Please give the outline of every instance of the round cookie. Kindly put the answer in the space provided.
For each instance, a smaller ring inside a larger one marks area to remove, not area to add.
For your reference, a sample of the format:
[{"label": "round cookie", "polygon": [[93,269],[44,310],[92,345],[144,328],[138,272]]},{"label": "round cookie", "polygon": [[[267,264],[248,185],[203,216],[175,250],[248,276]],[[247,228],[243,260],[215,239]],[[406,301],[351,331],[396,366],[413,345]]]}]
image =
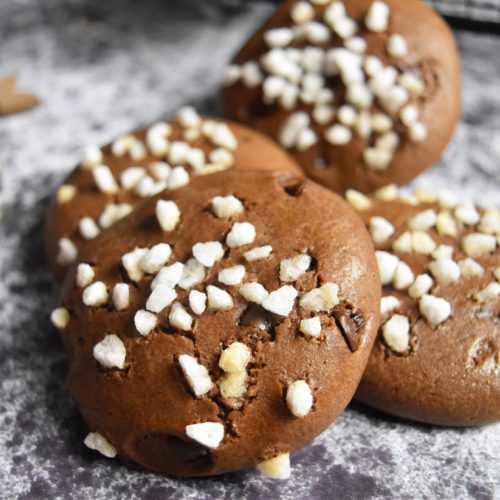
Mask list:
[{"label": "round cookie", "polygon": [[189,187],[153,197],[81,250],[81,262],[67,273],[60,307],[52,313],[52,321],[59,328],[69,355],[68,387],[91,431],[85,444],[109,455],[119,454],[157,472],[182,476],[212,475],[260,464],[259,469],[274,477],[285,477],[288,472],[288,454],[320,434],[348,404],[359,382],[378,327],[380,287],[372,243],[359,217],[342,199],[317,184],[286,172],[229,171],[194,179]]},{"label": "round cookie", "polygon": [[174,189],[188,184],[192,175],[205,175],[230,168],[260,170],[284,170],[297,173],[301,170],[286,153],[266,137],[243,126],[217,119],[200,117],[193,108],[187,107],[180,110],[176,119],[168,123],[158,123],[148,128],[119,138],[111,144],[100,149],[93,146],[85,149],[83,162],[76,168],[59,188],[47,215],[46,224],[46,237],[48,258],[59,279],[63,278],[68,267],[77,257],[80,247],[121,218],[129,214],[137,204],[167,188]]},{"label": "round cookie", "polygon": [[357,396],[359,400],[376,408],[401,417],[439,425],[463,426],[484,424],[500,420],[500,209],[483,210],[448,193],[434,196],[420,190],[411,196],[399,196],[395,185],[381,190],[371,200],[356,192],[348,192],[348,198],[358,209],[374,240],[383,289],[381,308],[381,327]]},{"label": "round cookie", "polygon": [[274,138],[292,153],[309,177],[329,188],[342,193],[349,187],[368,193],[389,183],[405,184],[436,161],[451,138],[460,113],[460,71],[458,54],[452,34],[441,17],[419,0],[386,0],[317,1],[287,0],[243,47],[227,70],[224,102],[227,115],[250,125]]}]

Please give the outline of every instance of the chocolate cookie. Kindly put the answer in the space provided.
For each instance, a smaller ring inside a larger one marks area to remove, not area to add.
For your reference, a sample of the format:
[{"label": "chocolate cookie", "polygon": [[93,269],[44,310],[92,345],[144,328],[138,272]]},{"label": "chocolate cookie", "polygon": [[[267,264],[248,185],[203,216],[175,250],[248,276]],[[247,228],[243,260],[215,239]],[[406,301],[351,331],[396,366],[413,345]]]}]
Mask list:
[{"label": "chocolate cookie", "polygon": [[358,193],[348,192],[348,199],[357,207],[372,236],[377,249],[376,255],[383,287],[381,328],[357,395],[358,399],[378,409],[406,418],[434,424],[458,426],[477,425],[500,420],[500,209],[483,210],[448,193],[434,196],[421,191],[411,196],[399,196],[394,186],[379,191],[375,198],[369,199]]},{"label": "chocolate cookie", "polygon": [[359,382],[378,327],[380,287],[372,243],[360,219],[342,199],[314,183],[285,172],[229,171],[191,180],[191,186],[152,198],[81,250],[80,264],[67,273],[61,306],[51,317],[60,330],[69,355],[68,387],[92,433],[86,439],[87,444],[109,456],[117,453],[160,473],[187,476],[218,474],[259,464],[262,471],[277,478],[288,475],[288,453],[310,441],[334,420],[351,398]]},{"label": "chocolate cookie", "polygon": [[59,278],[63,278],[68,266],[76,259],[80,247],[132,211],[137,204],[165,189],[175,189],[187,184],[192,176],[205,175],[231,168],[242,169],[286,170],[297,173],[300,169],[289,156],[271,141],[259,133],[229,122],[199,116],[193,108],[182,108],[175,120],[169,123],[158,123],[146,129],[121,137],[105,148],[90,147],[85,150],[83,162],[72,173],[58,190],[47,216],[46,237],[49,261]]},{"label": "chocolate cookie", "polygon": [[367,193],[390,183],[405,184],[437,160],[452,136],[460,111],[459,59],[453,36],[444,21],[423,2],[416,0],[352,0],[348,2],[287,0],[244,46],[227,71],[224,99],[228,115],[268,134],[290,151],[311,178],[331,189],[342,192],[351,187]]}]

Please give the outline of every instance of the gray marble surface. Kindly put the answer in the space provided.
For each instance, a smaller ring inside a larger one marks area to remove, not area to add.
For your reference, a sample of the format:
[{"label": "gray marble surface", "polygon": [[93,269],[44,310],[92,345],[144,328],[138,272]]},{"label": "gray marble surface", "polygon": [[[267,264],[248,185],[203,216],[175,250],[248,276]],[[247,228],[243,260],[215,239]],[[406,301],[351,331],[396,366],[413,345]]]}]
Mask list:
[{"label": "gray marble surface", "polygon": [[[87,430],[64,390],[65,358],[60,342],[49,324],[48,313],[56,303],[57,294],[43,256],[42,221],[50,192],[79,159],[82,144],[106,142],[118,134],[173,113],[182,103],[197,103],[206,111],[217,111],[216,96],[224,65],[245,38],[273,10],[270,4],[259,2],[175,0],[167,1],[0,0],[0,75],[17,73],[23,86],[44,100],[41,106],[24,114],[0,118],[0,160],[3,165],[1,200],[4,214],[0,224],[0,498],[336,498],[500,498],[500,424],[474,429],[440,429],[399,421],[354,404],[315,442],[292,455],[293,476],[289,481],[277,482],[262,478],[253,470],[208,479],[178,480],[154,475],[126,462],[108,460],[86,449],[81,442]],[[458,188],[463,195],[484,203],[500,202],[500,36],[456,32],[463,58],[463,117],[454,140],[439,164],[414,182],[420,186]]]}]

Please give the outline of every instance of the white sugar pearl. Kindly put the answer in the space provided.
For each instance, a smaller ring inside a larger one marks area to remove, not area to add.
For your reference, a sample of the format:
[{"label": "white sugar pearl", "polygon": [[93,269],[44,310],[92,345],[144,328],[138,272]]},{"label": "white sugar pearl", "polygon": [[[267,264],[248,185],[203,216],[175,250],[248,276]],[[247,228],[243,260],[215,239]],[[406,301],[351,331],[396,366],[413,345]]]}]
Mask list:
[{"label": "white sugar pearl", "polygon": [[184,375],[194,393],[197,397],[201,396],[209,392],[213,385],[212,381],[206,368],[198,362],[196,358],[188,355],[180,355],[178,359]]},{"label": "white sugar pearl", "polygon": [[119,189],[118,185],[115,180],[111,171],[108,166],[102,165],[97,165],[92,171],[95,183],[101,192],[108,194],[116,194]]},{"label": "white sugar pearl", "polygon": [[191,290],[189,296],[189,304],[191,309],[195,314],[199,315],[203,314],[206,308],[207,297],[205,293],[195,290]]},{"label": "white sugar pearl", "polygon": [[110,443],[99,433],[95,432],[91,432],[85,437],[84,442],[85,446],[100,453],[104,456],[108,458],[113,458],[117,456],[117,451],[115,447]]},{"label": "white sugar pearl", "polygon": [[68,324],[70,320],[70,316],[68,310],[63,307],[59,307],[52,311],[50,318],[52,323],[56,328],[61,329],[65,329]]},{"label": "white sugar pearl", "polygon": [[300,322],[299,330],[306,335],[316,338],[320,337],[321,333],[321,321],[319,317],[311,317],[313,318],[302,319]]},{"label": "white sugar pearl", "polygon": [[451,313],[451,305],[445,300],[441,298],[430,295],[424,295],[419,302],[420,311],[427,321],[433,325],[436,326],[447,320]]},{"label": "white sugar pearl", "polygon": [[394,233],[395,229],[393,225],[386,219],[379,216],[375,216],[370,219],[369,224],[369,230],[374,243],[378,245],[382,244],[388,240]]},{"label": "white sugar pearl", "polygon": [[388,38],[387,49],[389,55],[395,58],[399,58],[403,57],[407,54],[408,50],[407,44],[405,39],[402,35],[398,34],[393,34]]},{"label": "white sugar pearl", "polygon": [[180,216],[181,214],[180,210],[175,202],[170,200],[158,200],[156,206],[156,216],[159,224],[163,231],[173,231],[178,224],[180,220]]},{"label": "white sugar pearl", "polygon": [[191,439],[208,448],[215,449],[220,445],[224,437],[224,427],[222,424],[214,422],[204,422],[188,425],[185,427],[186,435]]},{"label": "white sugar pearl", "polygon": [[190,331],[192,328],[193,318],[185,309],[182,305],[178,303],[174,303],[170,311],[168,318],[171,326],[175,328],[179,329],[183,331]]},{"label": "white sugar pearl", "polygon": [[395,352],[402,353],[409,349],[409,341],[410,325],[408,317],[399,314],[395,314],[386,322],[382,328],[382,336],[389,347]]},{"label": "white sugar pearl", "polygon": [[298,293],[294,287],[289,285],[285,285],[270,293],[268,297],[262,301],[262,305],[265,309],[273,313],[283,316],[288,316],[293,308],[294,303]]},{"label": "white sugar pearl", "polygon": [[156,327],[158,320],[155,314],[145,310],[138,310],[134,317],[134,324],[136,329],[142,336],[146,336],[150,334],[152,330]]},{"label": "white sugar pearl", "polygon": [[390,11],[388,6],[383,2],[375,0],[371,5],[366,15],[365,20],[365,24],[367,28],[371,31],[379,33],[386,31],[388,27],[389,21],[389,17]]},{"label": "white sugar pearl", "polygon": [[158,284],[152,291],[147,300],[146,305],[146,309],[151,312],[156,313],[160,312],[174,301],[177,295],[175,290],[167,286],[168,285]]},{"label": "white sugar pearl", "polygon": [[126,351],[125,345],[119,337],[115,334],[105,335],[103,340],[96,344],[93,349],[93,356],[100,364],[106,368],[114,368],[123,369],[125,365]]},{"label": "white sugar pearl", "polygon": [[274,479],[288,479],[290,476],[290,462],[289,453],[284,453],[277,456],[262,462],[257,465],[258,470],[265,476]]},{"label": "white sugar pearl", "polygon": [[250,282],[242,285],[239,290],[241,295],[248,301],[260,304],[269,296],[269,292],[265,288],[264,286],[259,283]]},{"label": "white sugar pearl", "polygon": [[256,231],[254,226],[250,223],[246,222],[239,223],[234,223],[226,238],[226,244],[231,248],[235,248],[246,245],[252,243],[255,239],[256,235]]},{"label": "white sugar pearl", "polygon": [[98,307],[103,305],[107,302],[108,298],[108,294],[106,286],[102,281],[98,281],[93,283],[85,288],[82,295],[82,300],[85,305],[90,306]]},{"label": "white sugar pearl", "polygon": [[313,397],[312,392],[308,384],[302,380],[297,380],[290,384],[287,389],[286,399],[287,405],[291,413],[296,417],[303,418],[309,413],[313,405]]},{"label": "white sugar pearl", "polygon": [[382,285],[387,285],[391,283],[394,277],[397,267],[399,263],[399,258],[394,255],[384,251],[376,251],[375,254],[380,276],[381,281]]},{"label": "white sugar pearl", "polygon": [[95,277],[95,272],[92,266],[88,264],[84,263],[80,263],[77,268],[76,279],[76,283],[78,287],[83,288],[91,284]]},{"label": "white sugar pearl", "polygon": [[219,261],[224,255],[224,249],[221,243],[217,241],[211,241],[213,242],[197,243],[192,248],[193,255],[195,259],[206,267],[212,267],[216,261]]},{"label": "white sugar pearl", "polygon": [[112,296],[113,304],[116,310],[120,311],[125,309],[129,306],[130,302],[130,288],[128,284],[124,283],[118,283],[114,286]]}]

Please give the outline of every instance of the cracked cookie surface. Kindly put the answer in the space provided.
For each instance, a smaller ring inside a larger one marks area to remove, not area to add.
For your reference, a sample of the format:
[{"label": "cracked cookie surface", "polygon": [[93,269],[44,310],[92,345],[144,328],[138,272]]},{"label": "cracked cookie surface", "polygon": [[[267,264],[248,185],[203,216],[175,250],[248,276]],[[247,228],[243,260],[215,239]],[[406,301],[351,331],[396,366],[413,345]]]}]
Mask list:
[{"label": "cracked cookie surface", "polygon": [[194,179],[189,187],[155,196],[97,238],[93,247],[86,247],[66,277],[60,308],[52,314],[69,354],[68,387],[90,429],[86,444],[109,456],[122,455],[158,472],[179,475],[211,475],[260,464],[260,469],[273,477],[286,477],[289,453],[321,433],[349,403],[361,376],[378,326],[380,286],[370,238],[354,211],[336,195],[307,180],[285,172],[229,171]]}]

